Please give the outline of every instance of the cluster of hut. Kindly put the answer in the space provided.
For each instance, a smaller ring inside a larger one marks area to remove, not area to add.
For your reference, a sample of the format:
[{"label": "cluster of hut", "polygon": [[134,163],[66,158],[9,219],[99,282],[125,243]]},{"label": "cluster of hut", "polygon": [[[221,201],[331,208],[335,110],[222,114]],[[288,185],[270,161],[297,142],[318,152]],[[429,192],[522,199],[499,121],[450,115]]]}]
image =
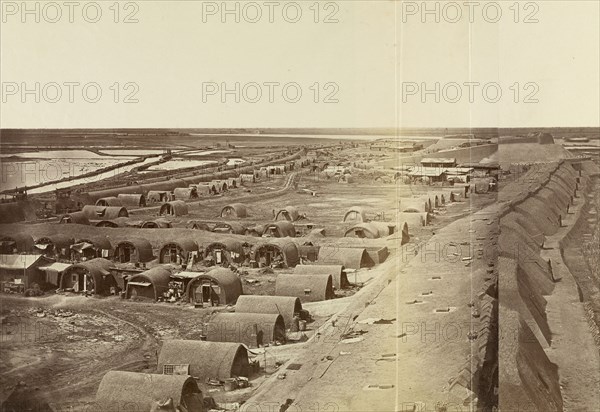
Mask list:
[{"label": "cluster of hut", "polygon": [[287,334],[299,330],[311,316],[303,307],[299,298],[291,296],[270,296],[242,295],[237,298],[234,312],[220,312],[214,315],[203,331],[202,340],[166,340],[161,343],[155,373],[145,373],[110,371],[103,377],[96,394],[96,406],[104,410],[129,410],[133,404],[136,410],[156,410],[158,406],[173,408],[168,410],[202,411],[213,409],[216,405],[212,398],[205,398],[201,388],[208,384],[213,388],[220,384],[227,391],[249,386],[249,380],[259,369],[259,361],[252,359],[252,349],[287,343]]},{"label": "cluster of hut", "polygon": [[[310,318],[310,314],[303,308],[300,298],[291,296],[271,296],[241,295],[236,298],[235,312],[221,312],[214,314],[204,329],[201,340],[166,340],[161,343],[155,373],[145,373],[110,371],[103,377],[96,394],[96,406],[104,410],[129,410],[133,404],[136,410],[154,410],[158,407],[180,408],[171,410],[201,411],[213,409],[216,405],[212,398],[205,399],[202,389],[210,384],[211,389],[221,384],[225,392],[250,385],[249,380],[260,368],[259,361],[251,359],[254,353],[252,349],[287,343],[287,335],[298,331]],[[267,370],[266,362],[263,367]]]},{"label": "cluster of hut", "polygon": [[[90,294],[120,294],[126,298],[141,297],[170,302],[188,299],[189,303],[218,305],[231,302],[219,293],[197,294],[193,285],[203,279],[204,273],[213,266],[224,268],[259,267],[270,267],[274,269],[292,269],[304,266],[314,269],[319,265],[336,265],[346,272],[374,266],[387,258],[387,248],[374,246],[356,247],[339,247],[335,245],[314,245],[315,236],[297,237],[296,223],[304,217],[294,206],[288,206],[274,212],[275,220],[264,224],[245,226],[239,220],[248,216],[248,209],[242,203],[233,203],[222,208],[220,216],[233,221],[211,223],[196,221],[188,221],[188,227],[217,233],[260,236],[256,242],[244,240],[224,239],[200,245],[191,236],[175,241],[165,241],[159,247],[156,255],[150,242],[143,238],[118,239],[94,236],[73,238],[58,233],[35,237],[22,233],[1,237],[1,255],[7,257],[0,266],[3,279],[13,283],[6,290],[26,291],[34,283],[47,290],[61,290]],[[385,238],[395,235],[402,245],[410,240],[409,228],[415,228],[429,224],[436,210],[451,202],[467,196],[467,187],[464,191],[442,190],[438,193],[400,199],[399,212],[395,221],[387,222],[380,218],[370,219],[364,208],[352,207],[343,215],[343,223],[348,224],[343,236],[372,239]],[[347,287],[348,283],[342,279],[346,275],[337,271],[329,280],[322,276],[295,278],[299,273],[283,274],[276,278],[276,295],[288,294],[300,297],[317,296],[318,301],[334,297],[334,290]],[[111,217],[115,219],[98,220],[97,226],[108,226],[116,222],[137,227],[171,227],[167,219],[134,222],[128,219],[126,208],[117,206],[86,206],[82,211],[67,215],[70,223],[82,223],[75,218],[80,214],[101,219]],[[228,276],[217,273],[217,279],[213,279],[214,285],[229,285]],[[313,229],[318,235],[323,236],[321,229]],[[224,293],[229,287],[219,287]]]},{"label": "cluster of hut", "polygon": [[[234,239],[222,239],[200,246],[191,238],[165,241],[158,249],[156,255],[150,242],[143,238],[132,238],[112,240],[107,237],[97,236],[76,239],[59,233],[34,237],[23,232],[0,237],[2,260],[0,266],[3,280],[22,285],[22,289],[28,289],[35,283],[45,290],[62,290],[71,292],[102,295],[121,294],[125,297],[142,297],[163,301],[175,301],[187,298],[193,304],[230,304],[242,291],[239,275],[231,275],[241,267],[267,267],[292,270],[305,266],[319,271],[317,264],[338,265],[335,267],[353,270],[373,266],[375,261],[379,262],[378,253],[364,248],[335,248],[302,243],[294,239],[265,238],[252,244]],[[311,287],[312,278],[295,279],[296,271],[290,274],[292,281],[288,287],[301,287],[295,293],[305,298],[315,296],[325,299],[333,297],[333,288],[347,288],[347,282],[341,280],[341,269],[328,280]],[[197,295],[194,284],[203,280],[204,272],[211,273],[213,284],[219,286],[222,293]],[[278,278],[276,284],[277,294],[286,294],[288,278]],[[233,284],[240,293],[227,292]],[[210,269],[224,269],[213,273]]]},{"label": "cluster of hut", "polygon": [[176,178],[155,182],[140,184],[134,184],[126,186],[76,194],[77,201],[84,205],[88,205],[137,208],[164,203],[175,200],[187,201],[205,196],[216,195],[269,177],[273,175],[281,175],[295,169],[295,162],[293,161],[284,164],[265,166],[244,173],[240,173],[233,177],[208,180],[202,177],[195,176]]}]

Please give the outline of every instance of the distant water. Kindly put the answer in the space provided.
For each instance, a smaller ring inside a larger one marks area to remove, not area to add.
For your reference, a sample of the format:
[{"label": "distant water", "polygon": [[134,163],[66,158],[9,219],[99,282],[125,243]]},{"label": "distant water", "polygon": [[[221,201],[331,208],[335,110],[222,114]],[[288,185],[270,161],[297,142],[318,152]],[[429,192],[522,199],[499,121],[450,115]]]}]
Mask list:
[{"label": "distant water", "polygon": [[157,165],[156,164],[145,170],[150,171],[160,171],[175,170],[185,168],[204,166],[204,165],[217,163],[216,161],[204,160],[171,160]]},{"label": "distant water", "polygon": [[164,151],[160,149],[147,149],[149,150],[143,149],[111,149],[105,150],[101,149],[100,152],[111,155],[130,155],[135,156],[154,155],[158,155],[163,153]]},{"label": "distant water", "polygon": [[[1,158],[14,157],[29,159],[33,158],[38,159],[104,159],[102,158],[111,159],[113,158],[110,156],[102,156],[90,151],[84,150],[58,150],[54,151],[47,151],[25,152],[13,154],[4,154],[0,155]],[[122,156],[119,161],[123,160]]]},{"label": "distant water", "polygon": [[[71,178],[130,161],[137,158],[137,156],[122,156],[100,155],[87,150],[48,150],[50,151],[26,152],[0,155],[0,191],[27,186],[36,186],[42,184],[46,184],[67,178]],[[69,187],[77,184],[97,181],[123,173],[143,164],[139,162],[132,165],[124,166],[97,176],[87,177],[59,183],[28,190],[31,194],[42,193],[60,188]],[[157,157],[151,157],[144,163],[157,161]]]}]

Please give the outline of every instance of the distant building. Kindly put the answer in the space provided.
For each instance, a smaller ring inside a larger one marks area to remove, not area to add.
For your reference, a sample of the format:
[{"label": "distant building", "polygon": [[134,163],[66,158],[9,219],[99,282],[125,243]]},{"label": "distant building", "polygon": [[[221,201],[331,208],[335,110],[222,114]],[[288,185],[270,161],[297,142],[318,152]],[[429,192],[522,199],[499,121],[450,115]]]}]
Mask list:
[{"label": "distant building", "polygon": [[429,167],[430,168],[443,168],[456,167],[457,165],[456,158],[423,158],[421,161],[421,165],[425,168]]},{"label": "distant building", "polygon": [[426,179],[429,183],[439,182],[443,182],[447,180],[447,173],[444,167],[414,167],[407,175],[412,178],[417,178]]}]

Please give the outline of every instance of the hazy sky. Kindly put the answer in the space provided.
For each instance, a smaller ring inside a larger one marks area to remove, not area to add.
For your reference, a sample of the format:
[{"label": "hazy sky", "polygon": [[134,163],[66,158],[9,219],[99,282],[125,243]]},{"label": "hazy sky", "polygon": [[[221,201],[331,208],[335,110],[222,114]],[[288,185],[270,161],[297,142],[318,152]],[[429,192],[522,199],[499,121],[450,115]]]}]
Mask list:
[{"label": "hazy sky", "polygon": [[21,2],[2,1],[1,52],[2,108],[1,127],[361,127],[600,126],[600,62],[599,1],[481,2],[471,9],[462,2],[427,2],[428,14],[422,9],[422,2],[364,1],[322,1],[266,2],[148,1],[126,2],[77,2],[72,10],[62,2],[27,2],[30,13],[25,13]]}]

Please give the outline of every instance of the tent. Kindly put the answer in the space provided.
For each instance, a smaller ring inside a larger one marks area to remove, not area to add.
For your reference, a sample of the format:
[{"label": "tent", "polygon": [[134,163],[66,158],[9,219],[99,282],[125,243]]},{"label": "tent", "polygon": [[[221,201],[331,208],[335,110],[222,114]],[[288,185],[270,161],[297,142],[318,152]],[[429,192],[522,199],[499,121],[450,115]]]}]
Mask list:
[{"label": "tent", "polygon": [[277,214],[276,215],[275,220],[284,220],[289,222],[293,222],[298,220],[300,217],[300,215],[296,207],[292,206],[287,206],[284,208],[279,210]]},{"label": "tent", "polygon": [[165,202],[169,200],[169,192],[167,191],[149,191],[147,195],[147,202],[150,203],[161,203]]},{"label": "tent", "polygon": [[28,234],[17,232],[10,235],[2,236],[0,239],[0,247],[1,245],[0,254],[7,254],[28,253],[33,251],[34,243],[33,237]]},{"label": "tent", "polygon": [[231,270],[224,268],[216,268],[204,273],[200,273],[187,284],[186,294],[190,303],[201,304],[207,303],[213,306],[232,304],[243,294],[243,289],[241,281],[237,275]]},{"label": "tent", "polygon": [[284,237],[296,237],[296,230],[293,224],[287,221],[279,221],[267,224],[266,223],[263,235],[265,237],[275,237],[279,238]]},{"label": "tent", "polygon": [[174,198],[177,200],[188,200],[195,199],[199,198],[197,190],[195,187],[182,187],[180,188],[176,188],[173,190]]},{"label": "tent", "polygon": [[60,289],[71,289],[76,292],[92,292],[97,295],[109,294],[111,287],[116,289],[117,285],[116,281],[110,271],[114,266],[113,262],[103,258],[97,258],[72,265],[65,269],[60,280]]},{"label": "tent", "polygon": [[342,265],[348,269],[359,269],[365,267],[370,267],[374,266],[374,262],[367,252],[365,248],[352,248],[348,247],[346,248],[334,246],[320,246],[317,262],[320,264],[335,264]]},{"label": "tent", "polygon": [[59,223],[64,224],[72,223],[73,224],[79,224],[88,225],[90,224],[89,220],[84,212],[80,211],[81,212],[73,212],[65,215],[61,217]]},{"label": "tent", "polygon": [[82,211],[89,220],[108,220],[115,219],[121,217],[128,217],[128,212],[126,208],[119,206],[99,206],[87,205],[83,207]]},{"label": "tent", "polygon": [[126,293],[127,291],[127,298],[140,297],[156,300],[163,297],[163,294],[168,291],[171,273],[169,269],[163,266],[158,266],[137,274],[133,275],[128,279]]},{"label": "tent", "polygon": [[202,382],[212,379],[224,380],[235,377],[243,376],[247,377],[251,371],[248,359],[248,353],[245,347],[237,343],[223,342],[211,342],[191,340],[167,340],[162,342],[158,358],[158,364],[157,373],[166,374],[182,373],[189,375]]},{"label": "tent", "polygon": [[299,298],[303,303],[327,300],[335,297],[333,289],[333,283],[332,276],[328,274],[280,274],[276,276],[275,295],[280,296],[291,296]]},{"label": "tent", "polygon": [[343,222],[367,222],[368,220],[366,214],[366,213],[362,207],[358,207],[357,206],[350,208],[344,215]]},{"label": "tent", "polygon": [[204,259],[212,262],[217,265],[221,265],[240,264],[245,260],[246,256],[242,245],[239,241],[227,239],[222,240],[224,241],[214,242],[207,245],[204,249]]},{"label": "tent", "polygon": [[221,217],[226,218],[247,218],[247,209],[245,205],[240,203],[235,203],[225,206],[221,211]]},{"label": "tent", "polygon": [[181,265],[187,263],[191,255],[194,254],[198,255],[199,248],[195,241],[183,238],[177,241],[166,242],[159,250],[159,263],[171,263]]},{"label": "tent", "polygon": [[123,206],[137,208],[141,208],[146,206],[146,200],[144,194],[124,194],[122,193],[117,196]]},{"label": "tent", "polygon": [[83,260],[87,260],[97,258],[105,258],[109,259],[112,258],[113,250],[111,243],[107,237],[93,237],[91,238],[86,238],[78,239],[71,247],[71,259],[76,261]]},{"label": "tent", "polygon": [[210,231],[210,227],[206,223],[199,221],[191,220],[187,222],[186,227],[186,228],[190,229],[201,230]]},{"label": "tent", "polygon": [[362,223],[358,223],[353,226],[346,231],[344,235],[346,237],[368,238],[373,239],[390,236],[389,235],[394,233],[395,229],[395,225],[391,223],[373,222],[364,222]]},{"label": "tent", "polygon": [[304,315],[301,302],[299,298],[291,296],[248,295],[243,295],[238,298],[235,308],[235,313],[256,313],[279,314],[283,317],[286,328],[290,328],[293,322],[294,317],[299,317]]},{"label": "tent", "polygon": [[101,206],[106,207],[110,206],[119,207],[123,206],[123,205],[120,199],[116,197],[107,197],[99,199],[98,199],[95,204],[97,206]]},{"label": "tent", "polygon": [[165,202],[161,207],[159,213],[161,215],[180,216],[188,214],[188,205],[184,202],[180,200],[174,200],[176,201]]},{"label": "tent", "polygon": [[55,257],[67,259],[70,258],[70,246],[74,243],[74,239],[60,233],[56,233],[48,236],[43,236],[36,239],[35,238],[34,249],[48,257]]},{"label": "tent", "polygon": [[131,238],[133,239],[119,241],[115,247],[114,256],[115,260],[121,263],[134,262],[132,263],[141,262],[148,262],[154,259],[152,246],[148,240],[141,238]]},{"label": "tent", "polygon": [[222,312],[214,315],[210,321],[205,334],[208,342],[232,342],[241,343],[251,348],[255,348],[274,342],[286,343],[285,324],[282,316],[278,314],[234,313],[226,313]]},{"label": "tent", "polygon": [[428,198],[400,198],[400,211],[405,212],[418,213],[431,212],[431,203]]},{"label": "tent", "polygon": [[95,408],[100,411],[149,411],[158,403],[162,403],[172,398],[173,408],[184,407],[187,412],[200,412],[204,410],[202,393],[198,387],[195,380],[189,375],[165,375],[118,371],[109,371],[104,376],[97,391]]},{"label": "tent", "polygon": [[140,224],[140,228],[171,228],[172,226],[171,222],[165,219],[160,219],[161,218],[158,219],[143,221],[141,225]]},{"label": "tent", "polygon": [[233,222],[218,222],[214,227],[212,231],[216,233],[240,234],[245,234],[245,227],[239,223]]},{"label": "tent", "polygon": [[299,262],[299,253],[297,245],[293,242],[277,241],[274,238],[272,241],[255,245],[253,252],[253,259],[262,267],[295,267]]},{"label": "tent", "polygon": [[336,289],[340,289],[348,287],[349,283],[346,275],[344,266],[340,265],[322,265],[317,264],[313,265],[297,265],[294,269],[294,274],[302,275],[305,274],[328,274],[332,276],[333,281],[333,285]]}]

